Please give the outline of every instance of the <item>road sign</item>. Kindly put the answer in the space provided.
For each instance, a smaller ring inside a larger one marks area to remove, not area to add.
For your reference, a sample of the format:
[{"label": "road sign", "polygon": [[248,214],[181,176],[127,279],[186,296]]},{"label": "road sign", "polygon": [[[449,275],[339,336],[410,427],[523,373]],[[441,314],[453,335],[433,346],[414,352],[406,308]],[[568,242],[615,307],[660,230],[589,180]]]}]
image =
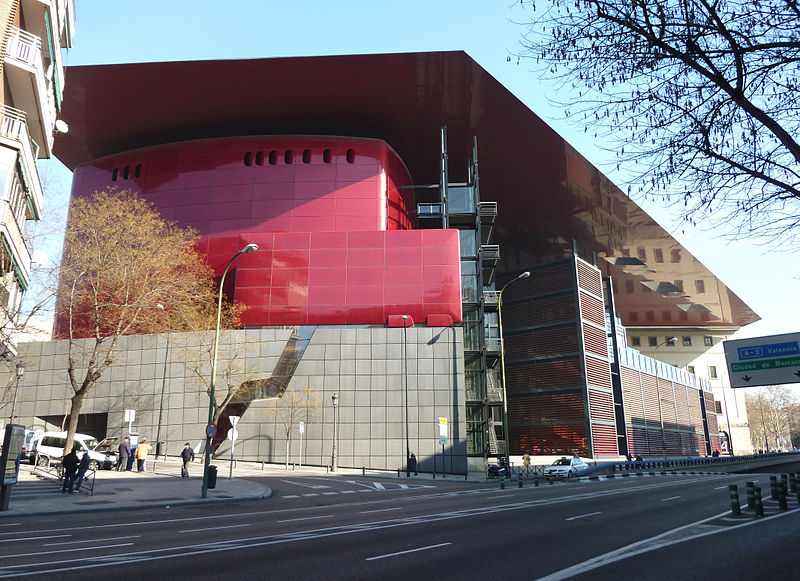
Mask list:
[{"label": "road sign", "polygon": [[232,441],[234,441],[238,439],[238,432],[235,428],[231,428],[228,433],[227,438],[228,439]]},{"label": "road sign", "polygon": [[439,444],[444,445],[448,443],[447,418],[439,417]]},{"label": "road sign", "polygon": [[216,435],[217,431],[217,426],[214,424],[208,424],[205,431],[206,433],[207,438],[212,438]]},{"label": "road sign", "polygon": [[735,388],[746,387],[800,383],[800,333],[785,334],[729,341],[723,343],[727,362],[731,386]]},{"label": "road sign", "polygon": [[299,433],[302,434],[304,433],[304,429],[305,425],[303,421],[299,422]]},{"label": "road sign", "polygon": [[229,416],[229,419],[234,429],[241,418],[238,416],[232,415],[234,416]]},{"label": "road sign", "polygon": [[131,422],[135,421],[135,413],[136,413],[134,409],[127,409],[125,410],[124,411],[124,421],[127,422]]}]

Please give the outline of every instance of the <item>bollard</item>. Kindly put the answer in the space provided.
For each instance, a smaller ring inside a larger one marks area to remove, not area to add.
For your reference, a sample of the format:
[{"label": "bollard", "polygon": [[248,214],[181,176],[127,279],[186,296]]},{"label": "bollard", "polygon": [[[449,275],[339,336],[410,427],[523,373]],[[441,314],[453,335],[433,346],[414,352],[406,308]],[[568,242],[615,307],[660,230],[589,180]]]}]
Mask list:
[{"label": "bollard", "polygon": [[777,483],[777,494],[779,509],[782,510],[787,510],[788,506],[787,505],[786,493],[786,489],[782,481]]},{"label": "bollard", "polygon": [[365,476],[365,467],[362,466],[362,476]]},{"label": "bollard", "polygon": [[732,484],[728,486],[731,509],[732,514],[735,516],[741,515],[738,492],[738,488],[736,484]]},{"label": "bollard", "polygon": [[547,477],[549,486],[550,485],[553,485],[553,480],[551,476],[549,474]]},{"label": "bollard", "polygon": [[539,479],[537,474],[534,479],[534,483],[535,487],[538,487],[539,485]]},{"label": "bollard", "polygon": [[784,487],[784,490],[787,491],[789,490],[789,480],[788,482],[789,477],[787,474],[783,474],[779,477]]},{"label": "bollard", "polygon": [[761,488],[756,486],[754,490],[755,500],[755,512],[756,516],[763,517],[764,515],[762,499],[761,492]]},{"label": "bollard", "polygon": [[777,498],[777,477],[775,476],[770,476],[770,499],[772,500],[776,500]]},{"label": "bollard", "polygon": [[797,492],[797,480],[796,473],[791,473],[789,477],[789,484],[790,486],[789,490],[792,494]]},{"label": "bollard", "polygon": [[518,478],[518,486],[519,488],[523,488],[523,484],[522,475],[520,474]]},{"label": "bollard", "polygon": [[755,507],[755,495],[754,491],[755,485],[751,480],[746,483],[747,504],[749,510],[753,510]]},{"label": "bollard", "polygon": [[505,476],[503,472],[501,472],[499,476],[500,484],[500,489],[505,489]]}]

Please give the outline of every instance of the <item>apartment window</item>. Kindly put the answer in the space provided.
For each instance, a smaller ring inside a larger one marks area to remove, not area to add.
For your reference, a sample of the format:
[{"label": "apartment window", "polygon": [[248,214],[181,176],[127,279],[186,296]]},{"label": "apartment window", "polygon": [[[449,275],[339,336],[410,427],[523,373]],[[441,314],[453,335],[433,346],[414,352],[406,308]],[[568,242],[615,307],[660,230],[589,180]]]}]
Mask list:
[{"label": "apartment window", "polygon": [[662,320],[665,322],[671,322],[671,312],[669,311],[662,311]]},{"label": "apartment window", "polygon": [[696,291],[698,294],[703,293],[705,292],[705,288],[704,281],[702,280],[695,280],[695,287]]},{"label": "apartment window", "polygon": [[629,312],[628,317],[630,322],[638,322],[639,319],[638,312]]},{"label": "apartment window", "polygon": [[657,249],[654,249],[654,254],[655,262],[658,263],[663,263],[664,261],[663,250],[659,248],[655,248]]},{"label": "apartment window", "polygon": [[355,153],[354,149],[347,149],[346,152],[345,158],[347,163],[352,164],[355,162]]},{"label": "apartment window", "polygon": [[646,311],[645,314],[645,318],[646,322],[654,322],[655,320],[655,316],[653,311]]},{"label": "apartment window", "polygon": [[709,378],[712,379],[716,379],[718,378],[717,374],[717,370],[716,366],[709,366]]},{"label": "apartment window", "polygon": [[637,254],[638,258],[644,262],[646,262],[646,249],[643,247],[638,247],[637,250]]},{"label": "apartment window", "polygon": [[332,159],[332,151],[329,149],[325,149],[323,152],[323,162],[327,164],[331,163]]},{"label": "apartment window", "polygon": [[673,283],[682,293],[684,289],[684,285],[683,280],[674,280]]},{"label": "apartment window", "polygon": [[637,347],[641,346],[641,338],[638,336],[632,336],[631,339],[631,345],[635,347]]},{"label": "apartment window", "polygon": [[680,253],[680,249],[672,249],[670,253],[670,258],[672,263],[679,263],[681,257]]},{"label": "apartment window", "polygon": [[691,336],[683,336],[682,339],[682,343],[684,347],[691,347],[692,343],[692,341]]},{"label": "apartment window", "polygon": [[711,336],[704,336],[704,346],[709,347],[713,346],[713,337]]},{"label": "apartment window", "polygon": [[650,347],[654,347],[658,346],[658,341],[657,337],[653,336],[649,336],[648,339],[648,344]]},{"label": "apartment window", "polygon": [[687,367],[687,372],[691,374],[695,374],[695,367],[691,365],[690,365],[688,366]]},{"label": "apartment window", "polygon": [[715,410],[717,414],[722,414],[722,402],[720,401],[715,401]]}]

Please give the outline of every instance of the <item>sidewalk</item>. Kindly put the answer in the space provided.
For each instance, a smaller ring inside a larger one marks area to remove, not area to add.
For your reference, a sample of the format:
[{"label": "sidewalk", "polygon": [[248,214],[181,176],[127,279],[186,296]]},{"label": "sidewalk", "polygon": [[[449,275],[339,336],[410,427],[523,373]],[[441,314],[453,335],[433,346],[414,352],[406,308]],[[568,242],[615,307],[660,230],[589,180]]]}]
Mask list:
[{"label": "sidewalk", "polygon": [[203,466],[196,462],[190,469],[191,478],[180,478],[180,462],[173,460],[159,460],[153,473],[154,462],[151,458],[147,463],[148,473],[120,472],[109,470],[97,470],[94,485],[94,494],[91,494],[85,481],[80,493],[62,494],[59,480],[36,477],[32,466],[24,465],[20,467],[19,481],[12,488],[8,511],[0,511],[0,518],[104,510],[136,509],[228,501],[251,500],[269,498],[273,492],[268,486],[243,478],[247,474],[257,475],[265,472],[234,469],[234,479],[228,479],[228,464],[219,467],[215,489],[209,489],[206,500],[201,497]]}]

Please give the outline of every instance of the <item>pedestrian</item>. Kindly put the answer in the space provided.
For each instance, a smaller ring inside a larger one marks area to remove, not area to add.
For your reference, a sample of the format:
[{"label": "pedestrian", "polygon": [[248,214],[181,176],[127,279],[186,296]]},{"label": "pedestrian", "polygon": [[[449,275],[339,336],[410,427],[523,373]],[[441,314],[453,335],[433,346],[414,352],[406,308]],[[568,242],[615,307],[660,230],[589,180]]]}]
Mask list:
[{"label": "pedestrian", "polygon": [[190,463],[194,461],[194,451],[191,446],[189,442],[186,442],[184,448],[181,453],[181,457],[183,462],[181,473],[182,478],[189,478],[189,473],[188,468]]},{"label": "pedestrian", "polygon": [[643,460],[642,456],[640,454],[636,454],[635,459],[636,462],[642,462]]},{"label": "pedestrian", "polygon": [[69,492],[69,494],[73,492],[72,488],[75,481],[76,474],[79,463],[79,460],[74,447],[73,450],[62,459],[62,466],[64,470],[64,478],[61,490],[62,494]]},{"label": "pedestrian", "polygon": [[631,462],[633,460],[632,456],[630,452],[629,451],[626,455],[626,458],[627,462]]},{"label": "pedestrian", "polygon": [[88,450],[87,452],[84,452],[83,456],[80,461],[78,468],[77,475],[77,479],[75,488],[75,492],[79,492],[87,471],[90,465],[90,458]]},{"label": "pedestrian", "polygon": [[118,447],[119,459],[116,469],[118,471],[126,471],[128,468],[128,461],[131,454],[130,443],[130,439],[127,435],[121,442]]},{"label": "pedestrian", "polygon": [[137,463],[137,471],[141,473],[145,472],[145,465],[147,457],[152,448],[148,443],[147,439],[143,439],[143,440],[136,448],[135,456]]},{"label": "pedestrian", "polygon": [[418,471],[417,462],[416,458],[413,452],[411,452],[408,461],[408,467],[409,473],[412,469],[413,470],[415,475],[418,475]]},{"label": "pedestrian", "polygon": [[523,454],[522,460],[523,458],[523,467],[524,465],[526,475],[529,474],[530,461],[530,457],[527,451]]}]

